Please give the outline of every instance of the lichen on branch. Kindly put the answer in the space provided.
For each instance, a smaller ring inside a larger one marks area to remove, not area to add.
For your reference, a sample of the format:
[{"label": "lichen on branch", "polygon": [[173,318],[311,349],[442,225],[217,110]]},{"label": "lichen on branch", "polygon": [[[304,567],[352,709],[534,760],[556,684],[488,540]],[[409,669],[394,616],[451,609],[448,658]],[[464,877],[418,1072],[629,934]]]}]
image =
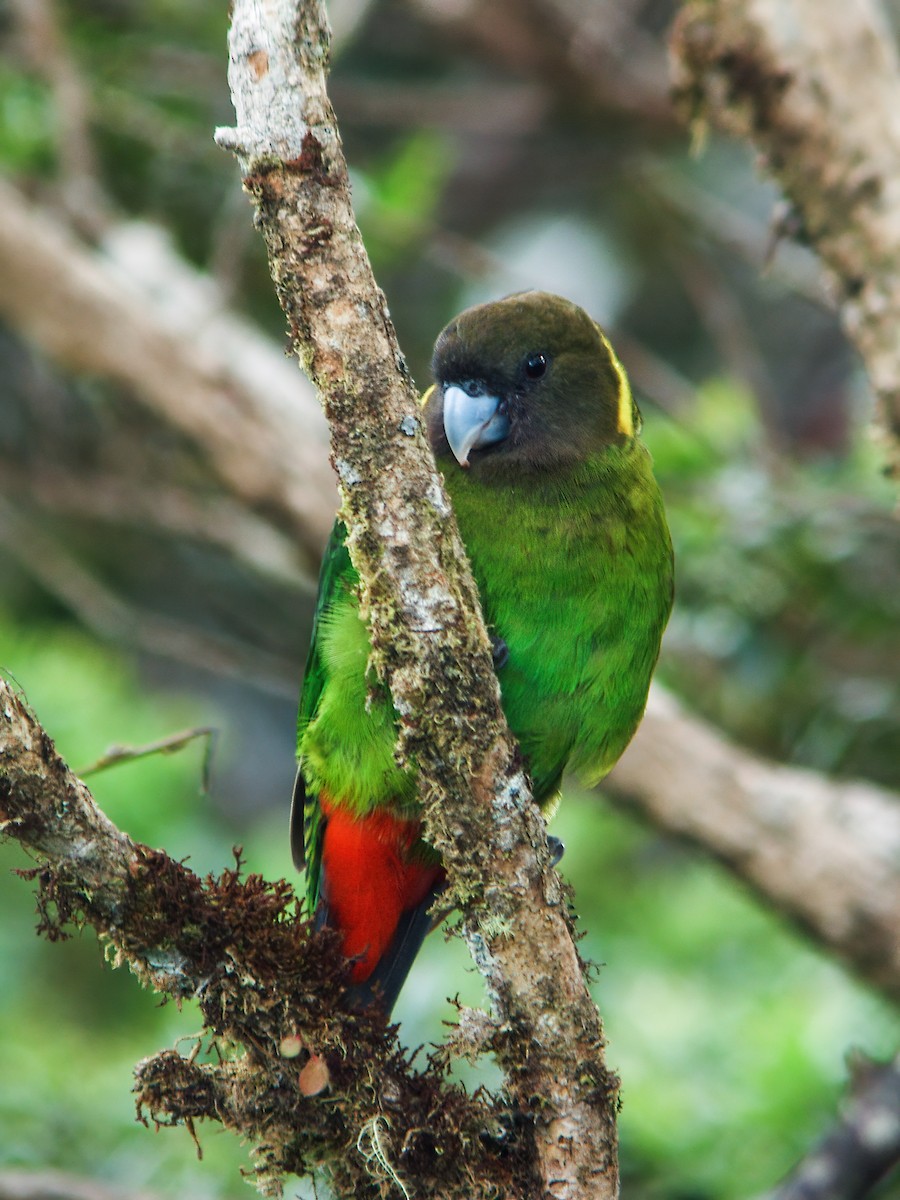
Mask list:
[{"label": "lichen on branch", "polygon": [[370,626],[374,668],[388,686],[400,721],[399,756],[415,755],[429,839],[441,851],[472,954],[487,983],[498,1028],[493,1044],[514,1106],[532,1122],[538,1186],[562,1199],[617,1194],[615,1114],[616,1079],[604,1066],[601,1022],[586,986],[558,879],[550,865],[544,830],[502,713],[486,632],[462,542],[419,418],[416,394],[355,224],[341,144],[325,86],[328,40],[324,7],[316,2],[238,0],[233,9],[229,77],[238,125],[216,133],[219,144],[235,151],[269,252],[270,267],[298,357],[316,384],[331,428],[332,461],[338,475],[349,550],[361,580],[361,606]]},{"label": "lichen on branch", "polygon": [[298,912],[292,888],[283,881],[271,883],[236,866],[203,880],[164,853],[131,841],[97,808],[86,786],[72,774],[21,696],[0,678],[0,828],[39,860],[26,874],[36,883],[41,932],[55,939],[87,924],[97,931],[114,965],[127,966],[145,985],[179,1002],[196,1001],[205,1032],[190,1055],[169,1049],[138,1065],[136,1093],[140,1118],[162,1125],[218,1120],[250,1142],[257,1183],[266,1194],[280,1194],[284,1175],[324,1169],[339,1190],[356,1195],[377,1194],[364,1156],[347,1152],[373,1117],[386,1114],[402,1134],[396,1162],[435,1194],[452,1198],[527,1195],[532,1151],[514,1136],[491,1145],[485,1135],[504,1119],[505,1109],[472,1098],[445,1080],[446,1063],[418,1073],[380,1018],[348,1011],[343,995],[347,977],[334,934],[314,930]]}]

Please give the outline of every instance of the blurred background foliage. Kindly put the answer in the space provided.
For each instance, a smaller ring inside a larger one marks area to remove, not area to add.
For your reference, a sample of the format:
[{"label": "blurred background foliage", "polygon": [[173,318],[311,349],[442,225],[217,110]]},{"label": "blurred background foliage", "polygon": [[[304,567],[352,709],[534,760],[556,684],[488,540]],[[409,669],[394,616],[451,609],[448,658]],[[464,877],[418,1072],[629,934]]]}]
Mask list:
[{"label": "blurred background foliage", "polygon": [[[678,597],[659,673],[687,704],[746,745],[773,758],[899,788],[900,536],[870,428],[872,400],[805,248],[771,236],[778,202],[744,148],[712,139],[698,158],[668,106],[664,39],[676,6],[668,0],[586,4],[581,35],[562,37],[565,4],[342,0],[331,8],[337,36],[332,91],[351,167],[359,222],[415,377],[425,386],[433,335],[464,304],[532,285],[562,292],[588,307],[610,330],[635,383],[669,510],[678,561]],[[114,768],[90,780],[100,803],[122,828],[207,872],[230,864],[232,844],[243,844],[249,868],[277,876],[290,873],[286,831],[296,693],[308,637],[313,591],[303,571],[267,574],[214,543],[47,501],[32,482],[54,472],[68,477],[117,455],[176,460],[199,497],[213,501],[217,486],[188,444],[103,378],[65,375],[8,326],[0,325],[0,667],[14,677],[76,770],[116,743],[140,744],[196,724],[220,728],[210,795],[201,794],[201,747]],[[745,896],[717,868],[604,807],[601,796],[571,794],[557,823],[590,957],[603,965],[595,987],[623,1083],[622,1169],[631,1197],[745,1197],[769,1185],[806,1149],[834,1111],[847,1077],[847,1049],[892,1053],[897,1017]],[[212,144],[211,129],[232,119],[225,78],[226,7],[175,0],[9,0],[0,9],[0,172],[92,242],[104,224],[132,216],[164,225],[185,257],[212,277],[235,308],[282,343],[285,329],[233,161]],[[202,1131],[202,1164],[185,1132],[152,1133],[135,1125],[128,1087],[135,1059],[196,1030],[192,1012],[157,1006],[120,972],[110,971],[90,934],[54,947],[35,939],[27,887],[7,869],[29,865],[15,846],[0,847],[0,1164],[68,1169],[166,1196],[241,1195],[242,1147],[220,1129]],[[95,637],[44,568],[58,547],[124,608],[166,615],[189,633],[224,635],[253,669],[226,672]],[[432,937],[397,1010],[410,1046],[439,1040],[453,994],[476,1004],[482,992],[459,939]],[[86,106],[80,131],[61,108],[60,69],[76,77]]]}]

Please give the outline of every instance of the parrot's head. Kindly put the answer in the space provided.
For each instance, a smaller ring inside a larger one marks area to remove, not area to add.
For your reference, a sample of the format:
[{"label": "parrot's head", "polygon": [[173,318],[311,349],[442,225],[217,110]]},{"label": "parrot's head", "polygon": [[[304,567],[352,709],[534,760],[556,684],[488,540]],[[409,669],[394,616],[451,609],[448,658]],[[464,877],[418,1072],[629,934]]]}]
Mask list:
[{"label": "parrot's head", "polygon": [[640,420],[625,373],[603,331],[581,308],[559,296],[532,290],[467,309],[450,323],[437,338],[432,363],[435,385],[427,396],[425,411],[430,440],[438,460],[453,455],[459,464],[487,477],[495,473],[548,470],[577,463],[611,445],[619,445],[637,434]]}]

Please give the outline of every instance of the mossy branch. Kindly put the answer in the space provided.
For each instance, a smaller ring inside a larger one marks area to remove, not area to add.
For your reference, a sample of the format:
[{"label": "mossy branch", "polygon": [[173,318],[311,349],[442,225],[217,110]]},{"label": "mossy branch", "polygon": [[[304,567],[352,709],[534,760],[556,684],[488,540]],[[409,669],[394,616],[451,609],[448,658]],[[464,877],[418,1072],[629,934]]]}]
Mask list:
[{"label": "mossy branch", "polygon": [[617,1081],[604,1067],[601,1023],[584,981],[558,878],[550,865],[544,830],[503,715],[477,595],[452,511],[424,435],[416,395],[354,220],[340,138],[324,84],[329,40],[323,6],[315,2],[237,0],[232,17],[229,78],[238,127],[217,132],[218,142],[236,153],[269,252],[270,268],[298,356],[317,386],[331,429],[332,460],[338,475],[350,554],[360,575],[362,607],[371,631],[374,668],[389,687],[400,722],[398,757],[416,761],[429,838],[442,853],[471,951],[488,984],[497,1028],[493,1043],[514,1107],[530,1121],[540,1187],[557,1197],[611,1197],[617,1193],[615,1110]]},{"label": "mossy branch", "polygon": [[420,1192],[449,1198],[526,1197],[533,1174],[528,1139],[490,1142],[487,1132],[512,1123],[503,1107],[476,1100],[444,1081],[440,1065],[418,1074],[379,1019],[347,1012],[343,1000],[345,973],[333,933],[314,931],[297,913],[291,887],[233,869],[203,880],[163,853],[132,841],[101,813],[84,784],[72,774],[21,697],[0,678],[0,829],[38,857],[40,865],[24,873],[36,882],[41,931],[53,939],[66,936],[66,927],[94,926],[115,965],[127,965],[143,984],[179,1001],[198,1001],[206,1034],[190,1055],[168,1050],[139,1064],[136,1089],[139,1114],[160,1124],[188,1124],[204,1118],[222,1122],[250,1141],[258,1185],[267,1194],[280,1194],[283,1175],[325,1168],[339,1194],[380,1195],[366,1156],[353,1150],[362,1130],[379,1117],[395,1128],[396,1171],[415,1175]]}]

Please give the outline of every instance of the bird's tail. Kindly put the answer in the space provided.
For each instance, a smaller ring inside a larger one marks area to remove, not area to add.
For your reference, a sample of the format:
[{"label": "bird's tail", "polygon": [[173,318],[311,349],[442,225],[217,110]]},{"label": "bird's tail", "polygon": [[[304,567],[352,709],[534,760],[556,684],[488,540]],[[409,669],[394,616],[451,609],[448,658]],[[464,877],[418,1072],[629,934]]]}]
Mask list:
[{"label": "bird's tail", "polygon": [[415,819],[404,819],[382,809],[359,815],[320,796],[325,824],[323,839],[317,923],[337,930],[342,935],[344,955],[352,961],[350,996],[355,1006],[362,1007],[374,1003],[388,1017],[414,960],[432,924],[428,909],[445,885],[445,871],[420,841],[421,823]]},{"label": "bird's tail", "polygon": [[347,993],[354,1008],[363,1008],[375,1004],[385,1017],[389,1017],[416,957],[427,935],[435,925],[429,909],[446,884],[441,871],[442,878],[431,889],[423,901],[414,908],[406,910],[401,916],[391,943],[378,961],[372,973],[364,980],[351,986]]}]

